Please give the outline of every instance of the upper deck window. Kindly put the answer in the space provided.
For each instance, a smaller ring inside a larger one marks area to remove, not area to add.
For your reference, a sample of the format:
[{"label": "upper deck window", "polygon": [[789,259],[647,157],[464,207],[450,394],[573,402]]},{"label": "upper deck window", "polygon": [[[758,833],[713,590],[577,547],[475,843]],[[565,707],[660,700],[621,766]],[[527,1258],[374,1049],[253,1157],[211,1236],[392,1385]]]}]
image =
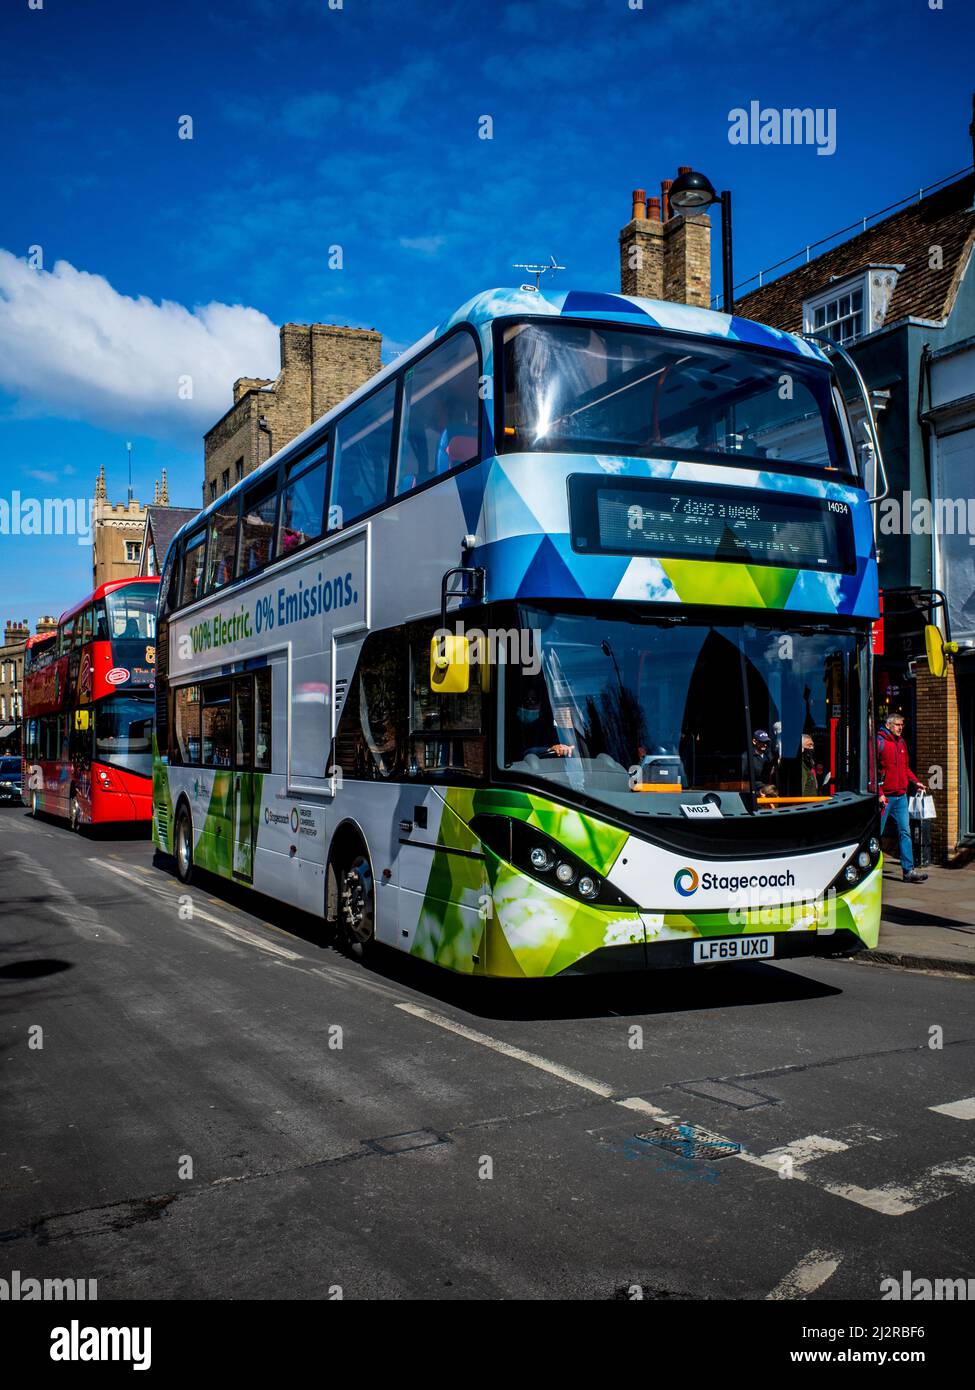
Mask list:
[{"label": "upper deck window", "polygon": [[143,640],[154,639],[156,632],[156,607],[158,591],[155,585],[138,585],[111,591],[105,601],[107,610],[109,634],[112,639],[132,639]]},{"label": "upper deck window", "polygon": [[182,605],[190,604],[202,596],[207,532],[202,528],[186,541],[183,557],[181,600]]},{"label": "upper deck window", "polygon": [[211,515],[210,527],[206,591],[210,592],[223,587],[234,578],[238,523],[238,497],[222,505]]},{"label": "upper deck window", "polygon": [[400,433],[396,488],[397,495],[407,492],[476,458],[478,451],[478,404],[479,366],[476,345],[469,333],[459,332],[407,369],[404,375],[403,417]]},{"label": "upper deck window", "polygon": [[504,438],[509,449],[590,452],[686,459],[788,469],[789,465],[852,472],[837,418],[831,370],[814,360],[677,334],[560,322],[515,324],[504,329]]},{"label": "upper deck window", "polygon": [[322,533],[322,527],[327,459],[327,445],[323,445],[310,456],[288,464],[286,471],[286,482],[282,493],[277,554],[284,555],[318,538]]},{"label": "upper deck window", "polygon": [[390,461],[396,386],[392,381],[339,420],[335,429],[334,457],[328,520],[328,530],[338,529],[385,501]]}]

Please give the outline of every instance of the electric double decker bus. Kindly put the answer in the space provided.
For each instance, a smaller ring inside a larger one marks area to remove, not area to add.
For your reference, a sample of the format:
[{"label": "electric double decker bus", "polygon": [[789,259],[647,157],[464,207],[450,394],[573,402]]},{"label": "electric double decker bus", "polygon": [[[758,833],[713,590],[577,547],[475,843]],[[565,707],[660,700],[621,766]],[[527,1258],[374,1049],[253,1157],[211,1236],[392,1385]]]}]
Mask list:
[{"label": "electric double decker bus", "polygon": [[152,735],[156,646],[156,613],[159,578],[110,580],[61,616],[56,633],[41,639],[26,657],[24,684],[23,798],[34,814],[49,814],[66,818],[73,829],[101,823],[148,821],[151,817]]},{"label": "electric double decker bus", "polygon": [[701,309],[599,292],[544,294],[523,289],[481,293],[180,531],[166,559],[160,593],[153,835],[186,881],[196,865],[325,917],[357,948],[378,942],[462,973],[515,978],[849,953],[878,941],[881,879],[878,806],[870,754],[870,629],[879,603],[871,504],[831,351],[801,337]]}]

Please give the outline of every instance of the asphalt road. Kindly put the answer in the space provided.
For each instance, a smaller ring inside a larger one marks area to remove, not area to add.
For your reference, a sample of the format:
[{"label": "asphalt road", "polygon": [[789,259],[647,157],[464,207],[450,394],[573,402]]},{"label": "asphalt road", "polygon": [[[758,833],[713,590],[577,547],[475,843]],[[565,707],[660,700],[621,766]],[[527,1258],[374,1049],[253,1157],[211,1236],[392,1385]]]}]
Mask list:
[{"label": "asphalt road", "polygon": [[[323,942],[316,921],[211,879],[185,891],[146,838],[88,838],[10,807],[0,811],[0,861],[3,1118],[0,1140],[0,1276],[98,1279],[98,1299],[263,1298],[609,1298],[640,1289],[645,1297],[879,1299],[883,1277],[975,1277],[974,982],[847,961],[748,966],[536,985],[474,984],[393,955],[366,967]],[[670,1122],[701,1126],[720,1138],[722,1158],[700,1159],[636,1138]]]}]

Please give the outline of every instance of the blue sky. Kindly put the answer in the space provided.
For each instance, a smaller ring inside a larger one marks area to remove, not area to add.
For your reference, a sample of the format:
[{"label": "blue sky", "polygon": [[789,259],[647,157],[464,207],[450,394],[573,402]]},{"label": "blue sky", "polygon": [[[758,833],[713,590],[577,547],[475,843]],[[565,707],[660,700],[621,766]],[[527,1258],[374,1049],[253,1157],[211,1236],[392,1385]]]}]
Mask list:
[{"label": "blue sky", "polygon": [[[134,444],[136,494],[145,501],[164,466],[174,503],[197,505],[202,479],[202,430],[229,405],[233,377],[276,371],[276,326],[287,320],[350,323],[382,330],[388,358],[479,289],[520,281],[511,263],[555,256],[568,267],[552,284],[618,290],[617,237],[634,186],[654,193],[679,164],[692,164],[735,195],[735,267],[737,282],[806,244],[968,164],[975,16],[964,0],[815,0],[642,0],[397,0],[206,0],[42,0],[5,1],[0,22],[0,109],[6,134],[0,236],[0,497],[88,497],[103,462],[113,499],[125,496],[127,440]],[[69,537],[0,537],[0,620],[60,611],[90,587],[90,551]],[[838,148],[826,158],[812,148],[730,145],[728,112],[753,100],[768,106],[835,107]],[[175,382],[185,371],[195,380],[193,401],[179,399]],[[192,116],[193,140],[178,139],[179,118]],[[493,118],[493,140],[477,138],[483,115]],[[27,268],[30,247],[41,247],[42,269]],[[343,269],[328,268],[333,245],[342,246]]]}]

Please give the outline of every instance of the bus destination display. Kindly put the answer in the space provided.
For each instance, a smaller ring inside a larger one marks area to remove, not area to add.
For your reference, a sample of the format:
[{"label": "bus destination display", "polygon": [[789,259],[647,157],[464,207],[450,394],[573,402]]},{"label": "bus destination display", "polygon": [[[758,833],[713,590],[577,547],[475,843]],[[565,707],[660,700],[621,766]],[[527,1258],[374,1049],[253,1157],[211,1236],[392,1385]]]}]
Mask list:
[{"label": "bus destination display", "polygon": [[845,501],[772,493],[749,488],[725,487],[693,482],[655,479],[608,480],[598,475],[576,475],[569,480],[573,546],[577,551],[724,561],[840,573],[856,572],[851,507]]}]

